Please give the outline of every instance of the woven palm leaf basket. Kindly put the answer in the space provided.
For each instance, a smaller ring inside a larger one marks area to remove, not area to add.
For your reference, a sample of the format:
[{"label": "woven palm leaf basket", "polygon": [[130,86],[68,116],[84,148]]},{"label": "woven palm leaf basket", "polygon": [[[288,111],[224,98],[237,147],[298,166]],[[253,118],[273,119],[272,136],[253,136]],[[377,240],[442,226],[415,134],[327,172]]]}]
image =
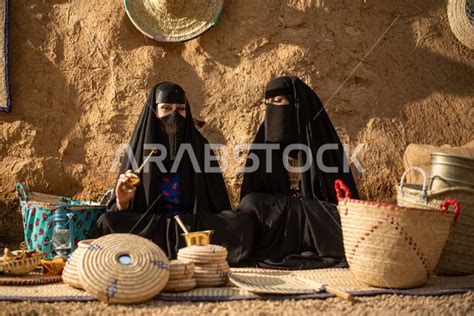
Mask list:
[{"label": "woven palm leaf basket", "polygon": [[[351,199],[350,191],[341,180],[336,180],[335,187],[338,199],[338,209],[341,220],[345,253],[351,271],[358,280],[370,286],[386,288],[410,288],[424,285],[428,280],[437,264],[451,227],[459,211],[457,202],[449,200],[441,204],[437,210],[427,209],[406,208],[391,204]],[[454,212],[449,209],[450,203],[454,205]]]},{"label": "woven palm leaf basket", "polygon": [[[397,203],[399,206],[423,209],[437,209],[442,202],[447,199],[452,199],[457,201],[461,210],[455,224],[450,232],[445,246],[440,257],[438,265],[435,269],[435,273],[439,275],[462,275],[474,273],[474,189],[469,187],[451,187],[434,190],[428,190],[426,183],[426,175],[422,169],[415,167],[406,170],[402,176],[400,184],[396,187],[397,191]],[[403,183],[409,171],[416,171],[422,174],[424,182],[422,186]]]}]

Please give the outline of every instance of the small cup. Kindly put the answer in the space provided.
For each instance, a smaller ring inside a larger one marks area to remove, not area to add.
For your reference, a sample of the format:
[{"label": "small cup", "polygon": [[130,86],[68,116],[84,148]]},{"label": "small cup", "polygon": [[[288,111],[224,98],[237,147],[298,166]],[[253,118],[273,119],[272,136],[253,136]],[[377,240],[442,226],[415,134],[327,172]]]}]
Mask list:
[{"label": "small cup", "polygon": [[141,181],[137,174],[132,173],[128,173],[127,175],[129,178],[127,182],[125,182],[123,187],[126,192],[132,192],[134,188],[138,186],[139,185]]}]

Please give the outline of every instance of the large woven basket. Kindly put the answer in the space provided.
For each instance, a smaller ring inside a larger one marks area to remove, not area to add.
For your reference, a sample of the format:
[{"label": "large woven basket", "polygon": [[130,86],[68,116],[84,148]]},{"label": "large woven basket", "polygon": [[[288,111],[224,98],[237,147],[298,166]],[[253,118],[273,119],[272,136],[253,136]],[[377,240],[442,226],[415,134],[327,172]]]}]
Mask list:
[{"label": "large woven basket", "polygon": [[[470,274],[474,273],[474,189],[467,187],[452,187],[435,190],[427,190],[425,173],[419,168],[414,167],[406,170],[397,189],[397,204],[400,206],[424,209],[437,209],[440,204],[448,198],[456,200],[459,204],[461,211],[450,233],[445,246],[440,257],[438,265],[434,272],[439,275],[457,275]],[[403,184],[407,173],[414,170],[420,172],[425,180],[423,186],[407,184]]]},{"label": "large woven basket", "polygon": [[[425,284],[435,268],[449,233],[450,228],[459,210],[456,202],[449,200],[440,205],[440,210],[405,208],[390,204],[350,199],[350,190],[338,179],[335,184],[338,200],[338,210],[340,214],[343,234],[345,253],[350,268],[356,278],[367,285],[386,288],[411,288]],[[454,212],[449,211],[449,204],[454,204],[455,208]]]}]

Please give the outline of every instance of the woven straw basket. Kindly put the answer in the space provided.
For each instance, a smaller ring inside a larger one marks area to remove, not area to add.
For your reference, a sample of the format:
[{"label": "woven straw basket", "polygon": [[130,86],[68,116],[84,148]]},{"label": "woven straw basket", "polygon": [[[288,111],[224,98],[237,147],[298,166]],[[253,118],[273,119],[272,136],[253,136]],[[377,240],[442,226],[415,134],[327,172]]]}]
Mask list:
[{"label": "woven straw basket", "polygon": [[145,302],[160,293],[169,280],[169,261],[165,253],[152,241],[136,235],[119,233],[106,235],[97,239],[86,248],[79,261],[79,280],[84,290],[97,299],[110,304],[127,304]]},{"label": "woven straw basket", "polygon": [[83,289],[83,288],[79,279],[79,263],[82,257],[82,256],[89,246],[95,239],[89,239],[87,240],[83,240],[78,243],[78,248],[72,253],[67,262],[64,268],[62,275],[63,282],[71,286],[76,288]]},{"label": "woven straw basket", "polygon": [[[401,179],[400,185],[397,188],[397,203],[399,206],[423,209],[437,209],[440,204],[448,198],[456,200],[459,204],[461,211],[452,230],[451,230],[445,246],[440,257],[438,265],[434,272],[439,275],[455,275],[470,274],[474,273],[474,189],[467,187],[452,187],[435,190],[427,190],[426,183],[426,176],[423,170],[417,167],[413,167],[406,170]],[[404,184],[405,177],[409,171],[417,171],[421,173],[424,179],[423,186]]]},{"label": "woven straw basket", "polygon": [[[338,209],[341,219],[345,254],[352,272],[356,278],[367,285],[386,288],[407,288],[419,286],[425,284],[436,266],[440,255],[448,236],[450,228],[458,212],[457,202],[448,200],[440,206],[439,210],[405,208],[390,204],[350,199],[350,191],[341,180],[336,180],[335,185],[338,198]],[[454,204],[455,212],[448,212],[449,204]]]},{"label": "woven straw basket", "polygon": [[34,270],[37,266],[41,264],[41,255],[37,255],[29,258],[24,259],[20,259],[2,263],[0,263],[0,271],[3,271],[3,273],[11,275],[23,275],[28,274]]}]

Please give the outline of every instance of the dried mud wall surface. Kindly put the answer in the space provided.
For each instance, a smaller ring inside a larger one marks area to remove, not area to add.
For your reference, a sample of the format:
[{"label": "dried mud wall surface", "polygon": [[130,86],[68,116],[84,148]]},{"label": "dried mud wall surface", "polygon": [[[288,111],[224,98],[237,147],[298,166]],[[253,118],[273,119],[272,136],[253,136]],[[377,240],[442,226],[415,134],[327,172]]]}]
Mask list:
[{"label": "dried mud wall surface", "polygon": [[[474,67],[473,53],[458,42],[449,29],[444,1],[431,0],[405,1],[236,0],[226,1],[225,11],[216,27],[199,38],[186,43],[159,44],[145,37],[128,20],[121,1],[51,0],[11,0],[10,69],[13,107],[11,113],[1,115],[0,239],[22,234],[13,185],[20,181],[27,184],[31,190],[94,200],[114,184],[116,174],[109,171],[119,145],[128,141],[150,87],[160,81],[176,81],[184,87],[191,102],[194,115],[207,123],[201,130],[211,142],[225,144],[231,151],[234,145],[251,141],[263,117],[262,94],[266,82],[276,76],[285,74],[298,75],[318,92],[343,140],[353,148],[360,143],[365,144],[358,157],[366,172],[356,174],[363,197],[369,198],[390,198],[402,169],[402,157],[405,147],[412,142],[418,143],[462,145],[472,139]],[[231,161],[225,175],[228,188],[235,204],[242,179],[234,173],[239,164]]]}]

